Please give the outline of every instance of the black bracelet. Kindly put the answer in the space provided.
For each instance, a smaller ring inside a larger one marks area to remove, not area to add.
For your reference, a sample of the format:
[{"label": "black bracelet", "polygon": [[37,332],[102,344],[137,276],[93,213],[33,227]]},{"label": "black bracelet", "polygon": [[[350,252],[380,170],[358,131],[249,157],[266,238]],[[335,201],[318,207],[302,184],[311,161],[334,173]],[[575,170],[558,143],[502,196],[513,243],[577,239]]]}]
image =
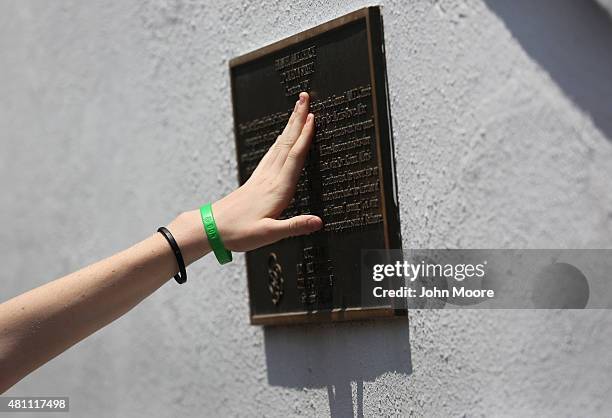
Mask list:
[{"label": "black bracelet", "polygon": [[187,279],[186,270],[183,258],[179,247],[176,241],[168,229],[162,226],[156,231],[163,235],[170,245],[173,251],[177,261],[179,269],[179,273],[173,277],[180,284],[186,283]]}]

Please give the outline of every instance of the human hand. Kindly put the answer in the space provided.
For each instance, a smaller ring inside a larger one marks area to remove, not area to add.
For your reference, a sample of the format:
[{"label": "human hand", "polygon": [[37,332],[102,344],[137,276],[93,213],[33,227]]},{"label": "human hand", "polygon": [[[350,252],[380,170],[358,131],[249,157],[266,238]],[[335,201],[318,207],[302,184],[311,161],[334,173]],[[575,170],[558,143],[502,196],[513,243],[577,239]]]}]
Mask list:
[{"label": "human hand", "polygon": [[227,249],[237,251],[248,251],[275,242],[284,238],[315,232],[322,227],[322,219],[313,215],[302,215],[284,220],[276,219],[288,205],[294,194],[314,133],[314,115],[309,113],[309,97],[307,93],[300,93],[299,98],[284,130],[262,159],[248,181],[236,190],[212,205],[213,212],[219,233]]}]

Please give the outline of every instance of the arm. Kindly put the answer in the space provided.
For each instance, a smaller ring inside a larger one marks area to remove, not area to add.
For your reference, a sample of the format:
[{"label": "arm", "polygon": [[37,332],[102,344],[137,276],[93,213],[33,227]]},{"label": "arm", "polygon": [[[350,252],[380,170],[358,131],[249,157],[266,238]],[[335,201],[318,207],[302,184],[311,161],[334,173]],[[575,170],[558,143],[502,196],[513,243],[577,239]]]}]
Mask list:
[{"label": "arm", "polygon": [[[5,391],[32,371],[83,339],[124,314],[178,273],[178,267],[170,247],[162,235],[157,233],[129,248],[108,258],[18,296],[0,305],[0,393]],[[314,128],[313,116],[308,113],[309,97],[303,92],[283,132],[264,156],[255,171],[245,184],[213,205],[213,211],[219,232],[227,248],[236,251],[246,251],[266,245],[287,237],[314,232],[322,227],[321,219],[312,215],[304,215],[285,220],[276,219],[291,200],[312,139]],[[187,266],[211,251],[202,224],[198,209],[180,214],[168,227],[181,249]]]}]

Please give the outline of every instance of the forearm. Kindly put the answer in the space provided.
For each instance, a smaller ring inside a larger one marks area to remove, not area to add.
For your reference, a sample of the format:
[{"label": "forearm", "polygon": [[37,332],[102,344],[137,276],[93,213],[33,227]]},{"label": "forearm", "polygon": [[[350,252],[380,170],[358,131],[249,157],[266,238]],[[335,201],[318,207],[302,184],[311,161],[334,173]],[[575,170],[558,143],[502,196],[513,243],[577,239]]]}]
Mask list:
[{"label": "forearm", "polygon": [[[128,311],[174,276],[178,270],[177,262],[168,243],[162,235],[157,233],[130,248],[80,270],[18,296],[0,305],[0,394],[26,375],[84,338],[116,319]],[[210,251],[196,213],[190,212],[180,216],[168,226],[177,241],[188,264]]]}]

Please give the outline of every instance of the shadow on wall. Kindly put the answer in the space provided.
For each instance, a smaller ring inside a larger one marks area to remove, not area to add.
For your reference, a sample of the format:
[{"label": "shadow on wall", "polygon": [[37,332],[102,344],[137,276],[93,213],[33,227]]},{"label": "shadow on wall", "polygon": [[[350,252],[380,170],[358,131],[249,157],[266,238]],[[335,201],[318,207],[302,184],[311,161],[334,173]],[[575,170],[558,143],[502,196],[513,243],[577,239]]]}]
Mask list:
[{"label": "shadow on wall", "polygon": [[[363,416],[363,381],[371,381],[388,372],[410,375],[412,371],[408,324],[406,318],[397,320],[283,327],[265,327],[264,332],[266,360],[268,380],[271,385],[298,389],[327,387],[331,417],[355,416]],[[354,406],[353,401],[351,382],[356,382],[356,401]]]},{"label": "shadow on wall", "polygon": [[612,18],[604,8],[593,0],[582,1],[570,0],[517,0],[513,1],[501,0],[484,0],[489,8],[500,18],[529,55],[536,60],[573,102],[592,118],[593,122],[608,139],[612,142]]}]

